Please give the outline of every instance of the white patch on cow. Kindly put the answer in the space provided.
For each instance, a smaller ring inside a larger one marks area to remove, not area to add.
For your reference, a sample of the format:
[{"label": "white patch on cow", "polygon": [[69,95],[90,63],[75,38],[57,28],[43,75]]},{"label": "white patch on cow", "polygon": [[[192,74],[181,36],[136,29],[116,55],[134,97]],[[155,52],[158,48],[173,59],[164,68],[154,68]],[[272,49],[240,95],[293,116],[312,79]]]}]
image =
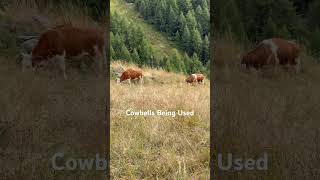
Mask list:
[{"label": "white patch on cow", "polygon": [[295,67],[296,73],[298,73],[302,71],[302,65],[301,60],[299,57],[296,59],[297,63]]},{"label": "white patch on cow", "polygon": [[32,55],[28,54],[21,53],[23,54],[21,54],[22,58],[21,62],[22,68],[22,72],[23,72],[28,68],[32,67]]},{"label": "white patch on cow", "polygon": [[[279,47],[271,40],[273,39],[266,39],[268,40],[263,40],[262,43],[269,46],[271,51],[272,51],[272,53],[276,60],[276,64],[279,64],[280,63],[278,57],[278,51]],[[268,60],[270,57],[269,55]]]},{"label": "white patch on cow", "polygon": [[117,85],[118,84],[120,83],[120,78],[116,78]]},{"label": "white patch on cow", "polygon": [[56,58],[58,60],[59,66],[63,74],[65,80],[67,80],[66,70],[65,65],[65,58],[66,52],[64,51],[62,55],[57,55],[54,57],[52,58]]},{"label": "white patch on cow", "polygon": [[197,83],[197,75],[195,74],[191,74],[192,78],[193,78],[193,82],[195,82],[196,81]]}]

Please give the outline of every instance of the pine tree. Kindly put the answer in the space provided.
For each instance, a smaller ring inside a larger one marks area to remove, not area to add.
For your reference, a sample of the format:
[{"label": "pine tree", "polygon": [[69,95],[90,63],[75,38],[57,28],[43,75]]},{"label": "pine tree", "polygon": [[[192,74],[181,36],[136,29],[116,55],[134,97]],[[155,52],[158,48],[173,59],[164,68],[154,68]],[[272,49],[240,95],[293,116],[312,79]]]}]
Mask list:
[{"label": "pine tree", "polygon": [[192,5],[191,0],[178,0],[177,3],[180,8],[180,9],[184,14],[188,14],[187,13],[191,8],[192,10]]},{"label": "pine tree", "polygon": [[164,69],[169,72],[172,72],[173,70],[170,60],[171,59],[167,59],[169,58],[165,56],[163,59],[164,65]]},{"label": "pine tree", "polygon": [[203,29],[203,34],[205,35],[209,35],[210,31],[210,15],[209,8],[207,3],[204,3],[202,10],[201,21],[201,25]]},{"label": "pine tree", "polygon": [[139,66],[142,66],[144,64],[150,64],[151,56],[152,58],[152,53],[151,48],[146,40],[147,39],[143,39],[141,45],[139,49],[140,61]]},{"label": "pine tree", "polygon": [[190,64],[191,66],[189,67],[192,73],[200,73],[204,71],[202,63],[200,62],[197,54],[195,53],[193,54],[191,59],[192,63]]},{"label": "pine tree", "polygon": [[130,53],[124,44],[123,44],[121,48],[121,52],[120,50],[121,53],[119,57],[119,59],[125,61],[130,62],[131,60],[131,54]]},{"label": "pine tree", "polygon": [[181,12],[178,19],[178,28],[180,31],[181,33],[183,29],[186,25],[186,19],[183,13]]},{"label": "pine tree", "polygon": [[119,59],[122,55],[121,56],[122,52],[121,51],[123,45],[124,47],[124,38],[121,36],[117,34],[113,36],[115,37],[111,39],[113,48],[114,48],[115,52],[115,59]]},{"label": "pine tree", "polygon": [[202,41],[201,36],[199,32],[196,28],[193,28],[191,32],[191,42],[192,46],[188,48],[191,50],[188,52],[192,53],[201,54]]},{"label": "pine tree", "polygon": [[190,70],[191,64],[191,60],[187,53],[185,53],[183,57],[183,61],[185,66],[185,70],[187,74],[191,74],[192,72],[191,68]]},{"label": "pine tree", "polygon": [[173,49],[173,51],[172,49],[173,53],[171,57],[170,58],[170,62],[171,60],[172,67],[175,72],[181,72],[182,70],[181,63],[181,59],[179,54],[177,50],[178,49]]},{"label": "pine tree", "polygon": [[190,29],[195,28],[196,28],[197,24],[196,18],[195,18],[193,10],[189,10],[186,16],[186,20],[187,24]]},{"label": "pine tree", "polygon": [[209,41],[208,36],[205,36],[205,37],[202,42],[202,49],[201,58],[200,58],[202,63],[205,64],[209,61],[210,56],[210,52],[209,51],[210,45]]},{"label": "pine tree", "polygon": [[310,38],[310,43],[309,47],[312,55],[318,58],[320,57],[320,29],[318,28],[315,29],[315,30],[311,32],[310,36],[309,40]]},{"label": "pine tree", "polygon": [[160,31],[160,26],[164,19],[164,14],[165,10],[164,3],[163,5],[162,1],[158,1],[156,5],[155,12],[155,16],[154,20],[155,26],[157,26]]},{"label": "pine tree", "polygon": [[180,43],[181,39],[181,37],[179,31],[177,30],[174,36],[174,40],[179,43]]},{"label": "pine tree", "polygon": [[191,39],[191,35],[189,29],[187,25],[186,24],[183,30],[181,38],[182,40],[182,43],[181,41],[183,49],[188,52],[188,51],[191,46],[190,39]]},{"label": "pine tree", "polygon": [[274,37],[277,33],[277,27],[275,23],[273,21],[271,17],[269,17],[266,25],[264,28],[264,37]]},{"label": "pine tree", "polygon": [[316,28],[320,27],[320,20],[319,22],[320,16],[320,1],[313,1],[309,6],[309,10],[307,14],[307,19],[308,23],[311,28],[318,27]]},{"label": "pine tree", "polygon": [[177,16],[176,12],[175,12],[171,6],[169,8],[169,13],[166,15],[168,16],[167,19],[168,19],[167,30],[166,29],[167,33],[171,36],[174,36],[174,34],[178,29],[177,30],[178,26],[178,22],[176,18]]},{"label": "pine tree", "polygon": [[131,54],[131,58],[134,63],[139,64],[140,60],[140,57],[136,49],[134,48],[132,53]]},{"label": "pine tree", "polygon": [[111,44],[110,47],[110,54],[111,60],[115,60],[116,59],[115,54],[115,52]]}]

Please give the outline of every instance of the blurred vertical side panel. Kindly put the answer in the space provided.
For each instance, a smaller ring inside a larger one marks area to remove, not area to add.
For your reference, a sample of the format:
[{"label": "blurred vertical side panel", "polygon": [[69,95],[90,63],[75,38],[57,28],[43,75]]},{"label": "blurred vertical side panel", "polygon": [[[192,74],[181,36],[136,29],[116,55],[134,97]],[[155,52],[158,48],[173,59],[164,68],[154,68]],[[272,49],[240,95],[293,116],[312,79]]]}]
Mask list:
[{"label": "blurred vertical side panel", "polygon": [[214,12],[214,34],[213,47],[214,85],[215,116],[214,136],[215,179],[235,179],[239,180],[254,179],[319,179],[320,175],[319,168],[320,127],[319,118],[320,114],[319,107],[320,96],[319,92],[320,68],[319,62],[320,42],[319,19],[320,1],[302,1],[292,0],[270,1],[263,0],[259,1],[245,0],[240,1],[232,0],[213,0]]},{"label": "blurred vertical side panel", "polygon": [[108,91],[108,29],[109,22],[108,18],[107,1],[94,0],[88,1],[76,0],[72,1],[34,0],[5,0],[0,2],[0,139],[0,179],[106,179],[108,167],[108,146],[106,109],[109,96]]}]

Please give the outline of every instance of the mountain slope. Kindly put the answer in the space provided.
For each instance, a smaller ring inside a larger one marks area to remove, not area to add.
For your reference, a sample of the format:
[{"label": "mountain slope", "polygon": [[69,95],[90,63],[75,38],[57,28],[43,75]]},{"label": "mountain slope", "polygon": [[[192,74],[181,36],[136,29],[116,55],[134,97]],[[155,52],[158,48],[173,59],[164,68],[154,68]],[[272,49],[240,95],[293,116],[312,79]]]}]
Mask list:
[{"label": "mountain slope", "polygon": [[[179,47],[167,37],[167,36],[160,32],[156,30],[156,28],[149,24],[145,22],[143,18],[140,16],[139,12],[135,11],[134,6],[134,4],[130,3],[126,3],[122,1],[112,0],[111,0],[110,5],[111,3],[110,8],[112,13],[116,11],[119,15],[124,16],[130,19],[137,24],[142,27],[148,40],[151,44],[152,48],[155,52],[155,55],[159,57],[163,57],[165,55],[169,56],[173,54],[173,49],[179,49]],[[179,51],[182,55],[184,52],[180,50]]]}]

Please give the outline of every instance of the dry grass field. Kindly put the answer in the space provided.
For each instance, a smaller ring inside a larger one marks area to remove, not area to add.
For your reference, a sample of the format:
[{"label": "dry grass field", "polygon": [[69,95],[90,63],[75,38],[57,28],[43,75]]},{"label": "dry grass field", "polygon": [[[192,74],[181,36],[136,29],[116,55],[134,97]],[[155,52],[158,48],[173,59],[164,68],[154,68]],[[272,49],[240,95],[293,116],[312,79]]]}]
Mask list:
[{"label": "dry grass field", "polygon": [[309,179],[320,179],[319,163],[320,159],[319,149],[320,145],[320,124],[319,120],[320,114],[320,65],[315,62],[304,50],[301,55],[303,63],[303,73],[297,74],[280,70],[275,75],[267,70],[257,72],[253,70],[249,72],[240,67],[237,55],[244,51],[244,48],[230,38],[219,38],[217,37],[214,44],[215,48],[214,53],[214,76],[215,88],[214,97],[215,111],[214,134],[215,154],[220,153],[233,153],[234,156],[242,158],[258,158],[262,156],[265,151],[268,155],[268,171],[221,171],[215,166],[216,178],[221,179],[235,179],[240,180],[257,179],[269,179],[273,180],[286,179]]},{"label": "dry grass field", "polygon": [[[117,84],[115,80],[111,78],[111,148],[111,175],[112,179],[189,179],[209,179],[209,108],[210,100],[209,85],[209,80],[206,80],[206,84],[193,86],[184,83],[185,76],[183,75],[170,73],[159,70],[143,68],[144,75],[146,76],[144,85],[136,84]],[[150,116],[126,116],[126,109],[138,110],[164,110],[173,111],[182,110],[189,111],[194,110],[194,116],[187,117],[179,116],[174,117]],[[110,64],[112,68],[118,67],[119,62]],[[124,64],[124,68],[134,66]]]},{"label": "dry grass field", "polygon": [[[105,179],[105,172],[92,170],[82,171],[78,170],[72,171],[54,171],[52,167],[51,158],[56,153],[62,153],[66,154],[62,163],[69,158],[84,158],[89,159],[94,158],[97,152],[103,157],[105,153],[106,144],[105,129],[103,122],[105,118],[106,88],[106,83],[105,78],[97,78],[93,72],[83,72],[76,68],[67,65],[68,80],[64,80],[60,72],[53,68],[49,70],[40,71],[36,73],[30,72],[21,73],[21,68],[16,64],[15,55],[19,52],[15,49],[9,53],[0,51],[0,159],[0,179],[12,180],[31,179],[62,179],[66,180],[71,179]],[[41,11],[32,4],[14,4],[4,11],[0,13],[1,18],[5,18],[10,27],[15,27],[12,34],[14,38],[24,32],[32,34],[36,34],[43,31],[43,27],[33,21],[31,15],[38,15],[49,18],[50,23],[55,24],[57,21],[50,21],[59,15],[57,14],[49,13],[49,9]],[[69,18],[70,11],[66,11],[60,19]],[[77,22],[81,23],[81,16],[74,15],[72,18],[78,18]],[[88,22],[83,21],[83,26]],[[62,9],[69,9],[66,7]]]}]

